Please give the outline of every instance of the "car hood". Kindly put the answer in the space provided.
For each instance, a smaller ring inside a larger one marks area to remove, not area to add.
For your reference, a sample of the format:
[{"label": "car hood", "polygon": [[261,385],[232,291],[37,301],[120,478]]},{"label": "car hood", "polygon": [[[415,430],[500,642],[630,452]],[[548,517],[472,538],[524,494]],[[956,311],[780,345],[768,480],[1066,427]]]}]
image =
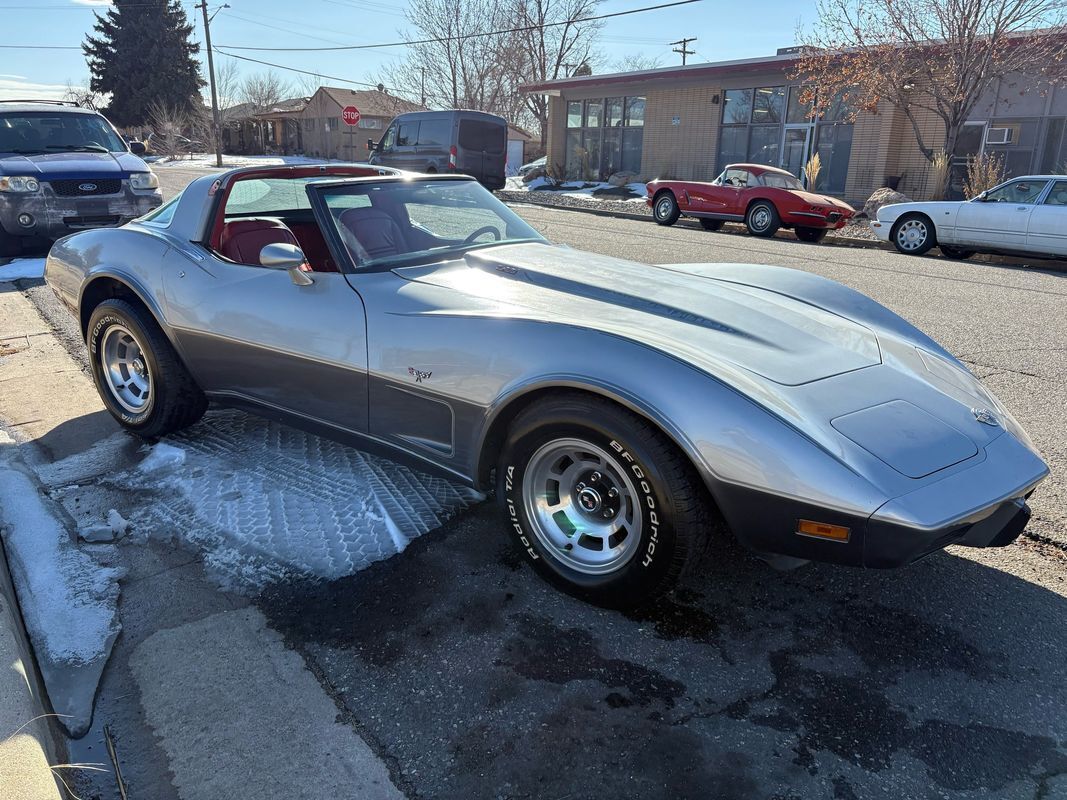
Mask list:
[{"label": "car hood", "polygon": [[[497,301],[516,315],[582,326],[637,340],[714,374],[740,371],[786,386],[796,386],[882,363],[875,332],[857,322],[772,290],[715,280],[655,266],[543,244],[518,244],[491,248],[468,254],[463,264],[398,271],[404,277]],[[471,281],[471,269],[482,273]]]},{"label": "car hood", "polygon": [[62,152],[31,155],[14,155],[0,158],[0,175],[20,175],[36,177],[40,180],[76,179],[83,177],[126,177],[130,172],[148,172],[148,168],[140,158],[130,153]]},{"label": "car hood", "polygon": [[875,212],[875,218],[880,221],[894,220],[903,213],[914,210],[921,210],[928,213],[949,212],[956,210],[961,205],[961,201],[927,201],[923,202],[911,202],[888,204],[881,207]]},{"label": "car hood", "polygon": [[801,200],[812,205],[826,205],[851,212],[855,212],[852,206],[840,200],[827,195],[823,195],[803,190],[791,189],[790,193]]}]

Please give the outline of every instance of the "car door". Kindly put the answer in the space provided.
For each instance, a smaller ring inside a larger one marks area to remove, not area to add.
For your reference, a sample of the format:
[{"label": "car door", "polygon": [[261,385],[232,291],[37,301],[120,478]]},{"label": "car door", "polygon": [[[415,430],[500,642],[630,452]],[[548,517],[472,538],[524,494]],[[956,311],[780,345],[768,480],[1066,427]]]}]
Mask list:
[{"label": "car door", "polygon": [[1035,207],[1030,215],[1027,239],[1027,250],[1038,253],[1063,257],[1067,257],[1067,180],[1056,180],[1047,193],[1043,202]]},{"label": "car door", "polygon": [[339,272],[299,273],[311,279],[307,285],[297,285],[287,271],[233,261],[197,242],[170,249],[162,264],[168,319],[187,365],[207,394],[236,403],[250,403],[355,432],[366,432],[368,391],[366,317],[361,298]]},{"label": "car door", "polygon": [[736,210],[739,204],[740,186],[747,183],[747,170],[727,169],[710,184],[692,184],[693,189],[689,190],[690,198],[694,210],[713,214],[724,217],[740,215],[744,212]]},{"label": "car door", "polygon": [[995,188],[972,201],[960,204],[956,219],[955,240],[957,244],[1021,250],[1026,248],[1030,216],[1048,181],[1023,178],[1011,181]]}]

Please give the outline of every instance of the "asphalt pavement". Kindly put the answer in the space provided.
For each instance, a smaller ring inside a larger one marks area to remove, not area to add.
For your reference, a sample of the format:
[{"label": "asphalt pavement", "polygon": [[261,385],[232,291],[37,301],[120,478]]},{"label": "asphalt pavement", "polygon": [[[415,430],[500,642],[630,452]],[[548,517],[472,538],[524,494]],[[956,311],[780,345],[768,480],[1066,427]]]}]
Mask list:
[{"label": "asphalt pavement", "polygon": [[[485,502],[414,542],[402,553],[341,580],[284,582],[249,598],[212,585],[201,555],[159,537],[118,544],[111,557],[129,570],[120,602],[124,629],[102,681],[94,726],[77,757],[99,756],[102,725],[110,725],[131,797],[190,798],[235,791],[234,767],[249,774],[292,751],[292,797],[341,797],[336,771],[367,777],[380,762],[394,787],[410,798],[687,798],[784,800],[884,798],[1067,798],[1067,495],[1061,479],[1067,459],[1063,414],[1067,404],[1067,276],[1041,271],[711,233],[683,223],[668,230],[652,224],[521,206],[517,211],[551,239],[582,249],[655,263],[713,261],[778,264],[820,273],[864,291],[917,324],[970,364],[1026,425],[1054,469],[1033,499],[1033,537],[996,551],[952,548],[904,569],[884,572],[815,565],[780,573],[724,538],[669,600],[630,615],[590,607],[550,589],[515,557],[496,506]],[[52,485],[73,515],[153,503],[153,496],[89,471]],[[69,319],[45,288],[23,283],[23,290],[78,362],[85,363]],[[98,438],[110,435],[106,417],[52,420],[44,461],[70,455],[82,445],[55,432],[97,426]],[[201,171],[162,167],[159,173],[168,194]],[[89,779],[81,796],[111,799],[118,793],[105,779]],[[262,649],[262,664],[242,663],[233,642]],[[112,469],[139,459],[132,446],[112,452]],[[218,710],[237,698],[242,711],[231,720]],[[249,686],[234,686],[234,671],[248,670]]]}]

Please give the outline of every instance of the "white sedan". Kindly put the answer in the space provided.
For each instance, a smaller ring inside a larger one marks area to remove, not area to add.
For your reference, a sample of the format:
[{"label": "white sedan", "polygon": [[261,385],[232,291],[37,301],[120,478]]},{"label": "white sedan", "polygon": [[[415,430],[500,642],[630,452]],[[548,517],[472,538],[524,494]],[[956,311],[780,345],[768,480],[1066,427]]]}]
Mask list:
[{"label": "white sedan", "polygon": [[1067,258],[1067,176],[1045,175],[1014,178],[982,193],[970,201],[916,202],[887,205],[878,210],[870,226],[879,239],[892,242],[900,253],[920,256],[936,245],[948,258],[967,258],[977,252],[1017,253]]}]

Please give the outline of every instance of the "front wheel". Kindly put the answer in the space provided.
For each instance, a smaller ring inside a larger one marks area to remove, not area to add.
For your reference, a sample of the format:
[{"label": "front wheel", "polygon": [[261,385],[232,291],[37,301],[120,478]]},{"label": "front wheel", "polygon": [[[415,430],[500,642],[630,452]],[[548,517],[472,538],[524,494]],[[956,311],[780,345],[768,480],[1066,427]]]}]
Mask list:
[{"label": "front wheel", "polygon": [[669,226],[674,224],[678,219],[680,215],[680,210],[675,197],[671,191],[664,191],[655,198],[653,205],[653,215],[656,222],[661,225]]},{"label": "front wheel", "polygon": [[198,421],[207,408],[207,400],[186,369],[153,317],[142,307],[121,298],[105,300],[93,310],[89,323],[87,341],[92,376],[104,405],[123,427],[144,438],[156,438],[184,428]]},{"label": "front wheel", "polygon": [[929,218],[921,214],[907,214],[899,219],[894,225],[891,231],[891,240],[899,253],[910,255],[923,255],[937,243],[933,225]]},{"label": "front wheel", "polygon": [[798,240],[810,243],[820,243],[826,237],[828,230],[824,228],[798,227],[794,231]]},{"label": "front wheel", "polygon": [[968,259],[974,255],[976,251],[962,248],[938,245],[942,255],[950,259],[959,260],[964,260]]},{"label": "front wheel", "polygon": [[748,210],[745,221],[750,234],[759,237],[772,237],[779,230],[781,223],[780,218],[774,204],[769,201],[756,201]]},{"label": "front wheel", "polygon": [[699,223],[704,230],[711,231],[719,231],[723,225],[723,221],[721,220],[706,218],[700,218]]},{"label": "front wheel", "polygon": [[699,553],[705,540],[709,513],[706,492],[688,461],[647,421],[607,401],[580,395],[565,395],[522,411],[511,426],[498,469],[498,494],[506,507],[511,535],[528,562],[546,579],[562,590],[596,604],[611,607],[633,606],[670,590]]}]

